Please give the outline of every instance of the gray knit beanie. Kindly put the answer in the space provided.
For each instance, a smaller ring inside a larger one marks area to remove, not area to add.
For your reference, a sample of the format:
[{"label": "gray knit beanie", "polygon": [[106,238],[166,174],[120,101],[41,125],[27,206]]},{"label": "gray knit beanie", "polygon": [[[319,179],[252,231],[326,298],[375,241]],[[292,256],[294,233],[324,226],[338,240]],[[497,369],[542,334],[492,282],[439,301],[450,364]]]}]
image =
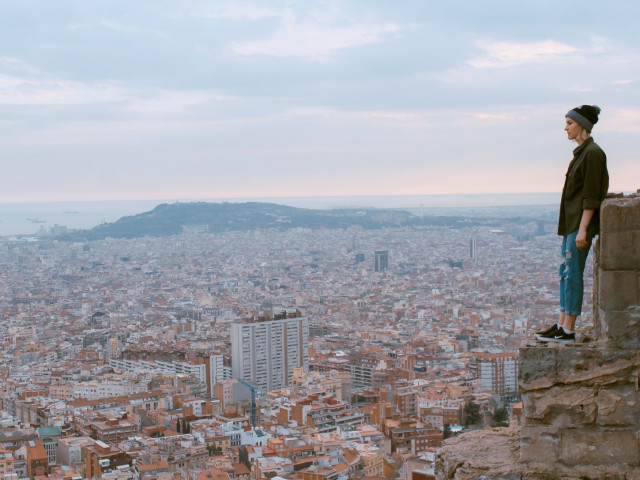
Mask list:
[{"label": "gray knit beanie", "polygon": [[581,105],[583,106],[576,107],[569,111],[566,115],[566,117],[570,118],[577,122],[580,126],[584,128],[589,132],[591,132],[592,128],[598,121],[598,116],[601,111],[600,107],[593,105]]}]

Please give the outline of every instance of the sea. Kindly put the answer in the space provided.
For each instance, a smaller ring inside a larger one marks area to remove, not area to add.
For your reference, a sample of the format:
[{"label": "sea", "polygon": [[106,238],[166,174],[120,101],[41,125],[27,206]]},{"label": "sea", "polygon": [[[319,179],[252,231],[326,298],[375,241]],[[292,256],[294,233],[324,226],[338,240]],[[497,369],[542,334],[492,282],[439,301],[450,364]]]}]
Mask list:
[{"label": "sea", "polygon": [[114,222],[122,217],[144,213],[163,203],[211,202],[216,203],[268,202],[301,208],[320,209],[363,208],[391,208],[408,210],[415,214],[433,214],[480,213],[493,210],[508,211],[528,210],[524,207],[533,206],[550,209],[557,209],[560,193],[523,193],[521,194],[480,194],[357,196],[276,197],[232,198],[125,200],[97,201],[79,201],[24,203],[0,203],[0,237],[33,236],[49,232],[52,228],[64,226],[68,229],[90,229],[101,224]]}]

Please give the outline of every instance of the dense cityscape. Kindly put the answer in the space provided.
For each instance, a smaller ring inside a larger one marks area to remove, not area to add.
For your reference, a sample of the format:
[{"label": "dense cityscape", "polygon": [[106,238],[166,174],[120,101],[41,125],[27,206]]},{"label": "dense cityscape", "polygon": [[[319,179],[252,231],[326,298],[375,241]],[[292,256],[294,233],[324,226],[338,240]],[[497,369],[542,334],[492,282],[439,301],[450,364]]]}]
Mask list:
[{"label": "dense cityscape", "polygon": [[[434,457],[445,438],[464,430],[519,423],[518,348],[535,329],[555,319],[557,293],[556,262],[558,239],[551,225],[537,222],[516,225],[506,220],[500,228],[432,227],[365,230],[361,228],[211,233],[191,231],[163,238],[115,239],[72,243],[49,240],[0,242],[0,478],[13,480],[46,476],[63,479],[259,479],[344,480],[363,476],[432,479]],[[591,312],[588,283],[584,312]]]},{"label": "dense cityscape", "polygon": [[640,480],[640,163],[637,158],[640,124],[639,2],[369,1],[330,0],[48,1],[3,1],[0,19],[0,149],[4,160],[0,204],[0,480]]}]

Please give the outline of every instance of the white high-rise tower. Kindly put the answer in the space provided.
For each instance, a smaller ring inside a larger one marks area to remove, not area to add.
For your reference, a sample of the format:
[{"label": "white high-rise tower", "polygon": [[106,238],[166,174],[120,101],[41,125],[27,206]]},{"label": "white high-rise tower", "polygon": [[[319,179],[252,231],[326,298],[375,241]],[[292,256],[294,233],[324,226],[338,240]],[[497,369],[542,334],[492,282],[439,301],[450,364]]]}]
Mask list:
[{"label": "white high-rise tower", "polygon": [[232,376],[246,381],[263,392],[267,392],[289,386],[295,367],[302,367],[308,372],[308,338],[309,334],[308,319],[304,317],[300,317],[245,323],[231,324],[232,372]]}]

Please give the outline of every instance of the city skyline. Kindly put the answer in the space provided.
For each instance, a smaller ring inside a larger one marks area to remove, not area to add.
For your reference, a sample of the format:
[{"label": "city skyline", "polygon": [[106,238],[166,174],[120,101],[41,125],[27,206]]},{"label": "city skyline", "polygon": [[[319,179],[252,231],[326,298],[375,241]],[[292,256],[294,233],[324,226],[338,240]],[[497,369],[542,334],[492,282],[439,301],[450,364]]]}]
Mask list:
[{"label": "city skyline", "polygon": [[71,2],[63,8],[38,1],[3,5],[0,51],[0,105],[3,115],[0,144],[7,162],[0,202],[72,201],[169,198],[222,198],[480,193],[559,192],[573,146],[562,131],[566,110],[586,102],[601,105],[602,115],[593,135],[608,154],[612,191],[636,191],[640,168],[634,153],[640,129],[640,110],[632,100],[638,97],[638,51],[634,24],[640,8],[630,0],[610,6],[588,1],[579,6],[541,2],[518,4],[451,2],[441,6],[411,0],[400,5],[378,2],[200,2],[116,2],[103,6]]}]

